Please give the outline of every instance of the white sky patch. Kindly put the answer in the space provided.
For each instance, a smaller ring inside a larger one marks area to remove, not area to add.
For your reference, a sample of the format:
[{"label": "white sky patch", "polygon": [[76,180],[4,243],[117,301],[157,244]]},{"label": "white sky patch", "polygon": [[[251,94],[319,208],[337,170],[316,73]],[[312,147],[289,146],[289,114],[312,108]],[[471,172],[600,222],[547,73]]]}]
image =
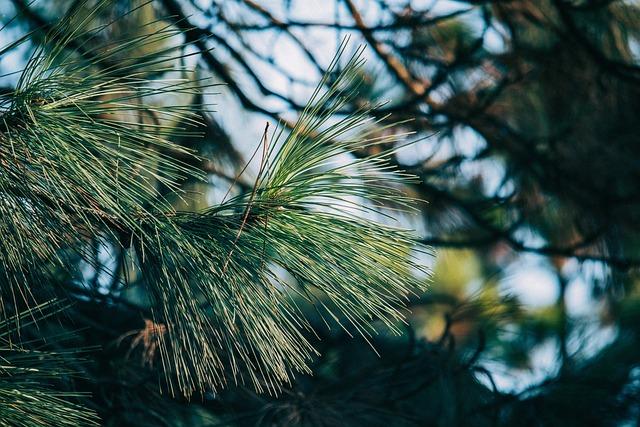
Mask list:
[{"label": "white sky patch", "polygon": [[544,307],[555,303],[559,293],[557,278],[547,267],[541,257],[527,254],[521,256],[521,259],[508,266],[505,271],[505,277],[500,284],[501,291],[516,295],[524,305],[532,307]]},{"label": "white sky patch", "polygon": [[586,315],[592,312],[595,302],[592,297],[589,285],[585,281],[583,277],[576,277],[575,279],[569,282],[565,294],[565,302],[568,315],[572,317],[576,317]]},{"label": "white sky patch", "polygon": [[[509,392],[518,393],[544,381],[546,379],[556,374],[559,366],[557,358],[558,352],[558,346],[557,341],[549,339],[533,349],[530,354],[531,365],[532,369],[512,369],[497,361],[489,360],[482,363],[491,373],[494,381],[498,389],[503,392]],[[491,389],[491,384],[488,378],[484,375],[477,374],[476,376],[479,381]]]}]

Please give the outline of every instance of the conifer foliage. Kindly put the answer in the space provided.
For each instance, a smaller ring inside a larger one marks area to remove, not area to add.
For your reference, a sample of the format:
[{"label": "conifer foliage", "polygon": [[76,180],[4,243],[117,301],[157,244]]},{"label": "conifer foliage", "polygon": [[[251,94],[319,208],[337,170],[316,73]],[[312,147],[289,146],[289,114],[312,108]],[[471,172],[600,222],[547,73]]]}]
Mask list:
[{"label": "conifer foliage", "polygon": [[122,32],[122,21],[146,8],[144,3],[106,22],[102,19],[111,2],[105,1],[79,3],[40,39],[33,32],[1,49],[2,54],[25,42],[35,46],[14,90],[1,96],[0,126],[0,284],[4,322],[3,343],[12,354],[8,366],[0,366],[0,417],[11,425],[73,425],[95,423],[91,410],[83,411],[66,394],[50,391],[48,378],[70,373],[65,363],[81,363],[47,350],[36,353],[4,338],[19,331],[22,322],[37,322],[40,317],[63,311],[64,307],[43,299],[59,294],[58,284],[93,262],[89,242],[126,252],[128,263],[144,284],[153,349],[145,353],[166,373],[163,387],[175,396],[214,391],[241,382],[260,392],[275,393],[297,373],[310,373],[310,363],[317,352],[309,337],[308,306],[330,327],[366,337],[378,333],[376,324],[396,331],[403,319],[403,304],[411,293],[421,290],[424,280],[417,280],[419,248],[410,232],[364,218],[390,207],[409,209],[413,201],[398,189],[413,178],[388,166],[389,150],[366,158],[350,155],[372,144],[393,143],[400,137],[372,118],[366,105],[336,121],[332,120],[358,93],[361,51],[347,56],[345,43],[292,128],[268,126],[255,154],[260,165],[254,185],[246,192],[198,212],[177,211],[169,201],[183,197],[182,181],[206,181],[206,176],[197,166],[201,156],[176,143],[209,107],[195,103],[216,84],[183,64],[190,53],[180,45],[181,30],[159,18]]}]

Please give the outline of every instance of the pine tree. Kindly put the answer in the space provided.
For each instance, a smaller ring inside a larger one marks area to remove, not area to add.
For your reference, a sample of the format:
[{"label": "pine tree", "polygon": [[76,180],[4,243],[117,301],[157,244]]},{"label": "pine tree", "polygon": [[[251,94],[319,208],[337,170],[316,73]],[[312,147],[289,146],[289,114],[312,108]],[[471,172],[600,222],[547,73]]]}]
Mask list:
[{"label": "pine tree", "polygon": [[365,339],[385,331],[400,332],[404,303],[410,295],[425,288],[419,253],[425,251],[408,231],[369,218],[391,209],[410,209],[414,201],[403,193],[400,186],[414,178],[388,165],[393,149],[365,157],[349,155],[372,145],[390,144],[404,137],[371,115],[368,104],[334,121],[358,93],[362,63],[361,50],[349,55],[344,43],[308,103],[290,129],[275,123],[267,126],[254,154],[259,166],[256,179],[245,192],[226,196],[222,202],[193,212],[176,209],[175,202],[189,198],[182,185],[186,182],[206,182],[202,155],[175,142],[196,136],[192,130],[201,128],[200,116],[211,113],[206,94],[214,89],[216,81],[182,65],[191,53],[171,41],[182,38],[182,30],[165,20],[152,17],[141,26],[127,26],[129,16],[149,13],[147,2],[104,22],[110,1],[78,3],[40,39],[35,31],[1,49],[0,55],[28,42],[36,46],[14,89],[3,94],[0,127],[0,305],[3,314],[0,377],[0,419],[6,425],[90,425],[98,422],[92,409],[80,407],[73,380],[58,380],[63,375],[82,374],[82,351],[58,351],[66,337],[46,332],[20,332],[56,315],[64,325],[68,306],[52,299],[71,298],[81,304],[86,287],[82,270],[102,271],[95,261],[94,250],[123,253],[124,262],[114,274],[124,276],[125,289],[131,280],[143,285],[139,312],[144,314],[146,327],[129,335],[132,350],[141,347],[143,361],[163,371],[158,391],[186,399],[241,384],[260,393],[276,394],[298,374],[309,374],[318,349],[312,336],[311,318]]}]

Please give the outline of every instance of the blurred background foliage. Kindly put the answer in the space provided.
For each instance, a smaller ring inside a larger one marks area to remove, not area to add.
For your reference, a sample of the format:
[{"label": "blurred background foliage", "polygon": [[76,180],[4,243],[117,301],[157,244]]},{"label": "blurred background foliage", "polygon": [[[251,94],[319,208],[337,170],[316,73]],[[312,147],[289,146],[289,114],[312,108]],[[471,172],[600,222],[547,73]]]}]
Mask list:
[{"label": "blurred background foliage", "polygon": [[[410,300],[408,321],[399,337],[382,330],[369,344],[338,329],[329,330],[311,314],[320,355],[313,363],[314,376],[301,376],[279,396],[257,394],[241,384],[183,401],[158,392],[157,364],[149,354],[153,349],[155,332],[136,270],[116,248],[94,247],[95,265],[78,264],[76,277],[58,277],[64,296],[76,300],[65,317],[41,322],[43,331],[54,336],[76,329],[75,336],[54,345],[88,348],[72,388],[92,394],[79,397],[110,426],[305,425],[563,426],[640,425],[640,233],[640,144],[638,140],[640,101],[640,3],[620,0],[461,1],[360,0],[156,0],[146,3],[116,2],[105,21],[135,6],[139,8],[119,24],[130,29],[162,17],[155,25],[172,25],[185,31],[183,40],[166,40],[167,45],[198,54],[189,58],[197,76],[212,76],[224,85],[214,97],[217,113],[202,112],[204,138],[182,137],[176,142],[196,150],[207,159],[198,165],[208,176],[208,184],[184,181],[189,197],[174,200],[176,209],[196,211],[219,202],[231,186],[233,195],[250,191],[258,166],[255,162],[236,180],[260,138],[265,121],[292,124],[344,38],[365,45],[367,60],[359,96],[349,108],[374,100],[389,100],[374,111],[385,122],[410,120],[382,132],[414,132],[415,143],[400,149],[393,162],[422,179],[405,190],[424,201],[416,215],[399,214],[399,222],[417,230],[436,255],[423,261],[433,268],[429,291]],[[46,2],[2,1],[3,42],[29,31],[41,34],[68,8],[78,7],[74,0]],[[0,60],[3,88],[9,92],[16,81],[11,72],[23,65],[34,45],[29,44],[4,54]],[[357,155],[375,154],[385,147],[373,145]]]}]

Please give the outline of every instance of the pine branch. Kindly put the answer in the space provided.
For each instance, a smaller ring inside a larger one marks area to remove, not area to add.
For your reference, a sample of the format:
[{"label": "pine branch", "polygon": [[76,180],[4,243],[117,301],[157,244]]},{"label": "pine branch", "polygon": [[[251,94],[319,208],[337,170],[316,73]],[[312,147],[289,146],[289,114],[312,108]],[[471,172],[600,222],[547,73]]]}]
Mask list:
[{"label": "pine branch", "polygon": [[[354,95],[345,90],[357,91],[356,79],[362,62],[358,53],[352,57],[337,80],[324,92],[327,74],[291,132],[281,141],[282,131],[276,131],[270,142],[266,163],[251,194],[240,196],[199,214],[178,214],[161,225],[154,223],[134,242],[148,288],[154,302],[156,321],[166,326],[165,332],[159,337],[164,366],[172,366],[174,377],[173,390],[189,395],[195,391],[221,387],[230,382],[247,382],[260,391],[277,392],[282,384],[290,381],[295,372],[309,372],[309,364],[316,352],[304,334],[310,327],[302,312],[302,305],[313,305],[328,324],[365,337],[377,333],[372,320],[378,320],[396,333],[408,295],[425,284],[411,274],[422,269],[412,251],[421,250],[410,233],[361,218],[359,212],[371,210],[391,200],[406,207],[412,202],[398,190],[399,184],[411,178],[388,168],[385,163],[392,151],[364,159],[353,158],[345,164],[337,160],[338,155],[361,149],[370,144],[393,141],[397,136],[376,137],[366,126],[372,124],[366,108],[336,123],[327,122]],[[342,55],[342,50],[332,65],[332,71]],[[281,270],[288,272],[289,279],[282,277]]]},{"label": "pine branch", "polygon": [[[25,284],[45,281],[37,277],[52,264],[64,270],[70,267],[65,251],[81,252],[86,238],[95,237],[101,241],[114,240],[129,244],[131,234],[139,230],[139,217],[153,217],[160,212],[171,216],[171,208],[157,190],[160,185],[179,193],[178,182],[187,177],[202,181],[205,175],[185,162],[176,160],[176,153],[184,160],[195,155],[170,141],[183,133],[176,123],[197,123],[195,110],[207,108],[190,103],[192,96],[211,86],[207,81],[196,79],[192,71],[175,65],[186,56],[167,40],[180,36],[180,30],[158,21],[145,24],[146,34],[137,27],[111,41],[105,36],[113,22],[91,26],[111,3],[103,0],[92,10],[82,2],[49,31],[26,65],[16,89],[0,99],[3,113],[0,117],[0,231],[5,238],[0,243],[0,262],[4,296],[16,300],[30,300],[29,291]],[[162,106],[153,100],[169,94],[185,96],[188,102]],[[180,73],[180,78],[157,78],[164,73]],[[116,62],[118,67],[102,65]]]},{"label": "pine branch", "polygon": [[49,383],[62,377],[77,374],[69,369],[71,360],[77,360],[76,352],[65,354],[18,346],[13,341],[19,330],[32,323],[59,313],[65,306],[54,300],[34,307],[0,323],[0,419],[3,425],[22,427],[51,426],[53,421],[58,426],[87,426],[98,425],[98,418],[94,412],[72,401],[74,399],[84,397],[82,393],[68,392],[55,390]]},{"label": "pine branch", "polygon": [[[130,34],[108,44],[96,43],[108,25],[84,29],[99,12],[79,8],[57,24],[29,62],[14,93],[7,98],[0,143],[0,215],[0,228],[8,237],[0,243],[0,262],[10,293],[28,301],[28,285],[51,263],[65,272],[73,268],[64,254],[70,249],[91,264],[93,258],[82,249],[86,238],[133,247],[152,304],[153,326],[147,340],[156,340],[172,393],[185,395],[246,381],[260,391],[275,392],[297,372],[309,372],[309,365],[316,352],[306,335],[311,329],[303,313],[303,305],[314,305],[327,324],[364,337],[377,333],[374,320],[397,332],[409,294],[425,285],[412,273],[421,269],[414,252],[422,250],[411,233],[362,218],[361,212],[374,212],[391,201],[399,207],[409,207],[412,201],[398,190],[410,178],[387,165],[392,150],[372,157],[340,161],[345,155],[373,144],[393,143],[399,135],[384,135],[386,127],[372,120],[367,106],[333,124],[329,120],[357,95],[361,53],[354,54],[335,81],[330,79],[346,47],[342,48],[291,131],[285,136],[282,127],[265,142],[262,167],[253,191],[196,214],[175,212],[157,192],[156,182],[175,191],[182,178],[203,179],[199,171],[175,159],[172,154],[191,155],[170,142],[180,132],[175,123],[195,120],[189,104],[157,107],[146,100],[170,93],[195,94],[209,83],[187,78],[171,81],[154,78],[166,71],[175,71],[171,61],[181,57],[175,46],[163,47],[163,41],[181,34],[181,30],[159,23],[151,32]],[[121,64],[118,70],[108,65],[117,57]]]}]

